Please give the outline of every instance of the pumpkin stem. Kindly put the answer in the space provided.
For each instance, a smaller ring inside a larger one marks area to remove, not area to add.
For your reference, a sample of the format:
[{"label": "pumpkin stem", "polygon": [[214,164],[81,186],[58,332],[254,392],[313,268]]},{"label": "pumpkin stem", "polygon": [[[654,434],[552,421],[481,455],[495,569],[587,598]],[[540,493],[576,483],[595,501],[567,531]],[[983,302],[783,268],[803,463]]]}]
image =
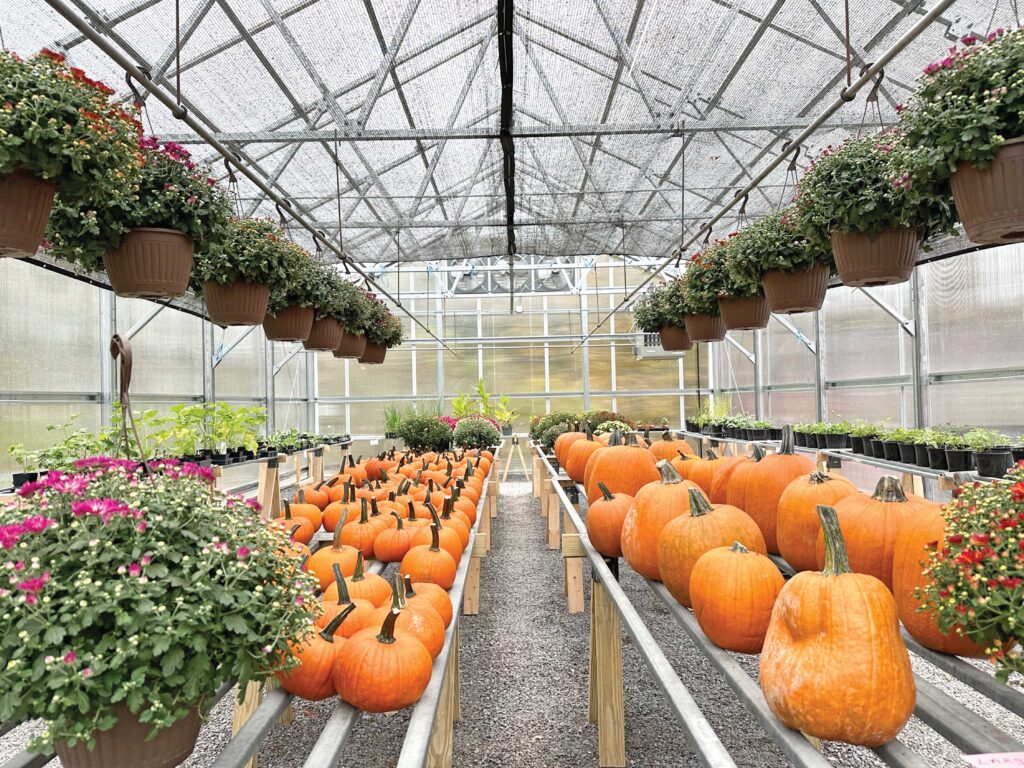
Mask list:
[{"label": "pumpkin stem", "polygon": [[441,527],[441,522],[436,510],[428,500],[425,505],[430,513],[432,520],[434,525]]},{"label": "pumpkin stem", "polygon": [[779,448],[778,455],[795,455],[795,445],[792,425],[788,424],[783,427],[780,449]]},{"label": "pumpkin stem", "polygon": [[333,643],[334,639],[334,634],[337,629],[342,623],[356,608],[355,604],[350,603],[319,632],[320,637],[325,641]]},{"label": "pumpkin stem", "polygon": [[341,605],[352,602],[347,586],[347,583],[339,565],[335,562],[332,567],[335,583],[337,587],[339,596],[337,605]]},{"label": "pumpkin stem", "polygon": [[305,500],[305,492],[302,488],[297,493],[298,503],[302,504],[306,503]]},{"label": "pumpkin stem", "polygon": [[375,496],[370,499],[371,517],[375,517],[381,514],[377,503],[377,499]]},{"label": "pumpkin stem", "polygon": [[662,459],[657,462],[656,467],[661,477],[661,482],[663,485],[674,484],[682,483],[682,478],[674,466],[667,459]]},{"label": "pumpkin stem", "polygon": [[388,614],[384,621],[380,633],[376,636],[377,641],[383,644],[393,644],[395,641],[394,629],[396,620],[401,613],[393,608]]},{"label": "pumpkin stem", "polygon": [[430,550],[436,552],[440,552],[439,537],[440,525],[436,524],[430,525],[431,531],[431,539]]},{"label": "pumpkin stem", "polygon": [[365,497],[360,499],[361,504],[361,508],[359,524],[368,524],[369,518],[367,501]]},{"label": "pumpkin stem", "polygon": [[364,559],[362,550],[357,550],[357,556],[356,563],[353,575],[350,579],[354,582],[359,582],[365,580],[364,569]]},{"label": "pumpkin stem", "polygon": [[662,433],[661,438],[663,441],[670,442],[674,441],[675,437],[673,432],[671,430],[667,430]]},{"label": "pumpkin stem", "polygon": [[403,530],[403,524],[401,516],[395,511],[391,511],[390,514],[396,518],[397,522],[397,530]]},{"label": "pumpkin stem", "polygon": [[609,501],[614,501],[615,497],[606,486],[603,481],[598,481],[597,485],[602,495],[604,501],[611,502]]},{"label": "pumpkin stem", "polygon": [[406,597],[405,584],[401,574],[396,572],[394,579],[394,593],[397,598],[399,610],[405,610],[408,606]]},{"label": "pumpkin stem", "polygon": [[694,459],[691,455],[685,453],[681,450],[677,450],[676,452],[681,460],[688,461]]},{"label": "pumpkin stem", "polygon": [[756,443],[753,445],[751,458],[756,462],[758,462],[764,458],[766,454],[761,445]]},{"label": "pumpkin stem", "polygon": [[689,488],[690,513],[692,517],[696,517],[706,515],[712,513],[713,509],[709,502],[700,489]]},{"label": "pumpkin stem", "polygon": [[346,480],[344,487],[344,498],[343,503],[351,503],[354,497],[354,491],[351,481]]},{"label": "pumpkin stem", "polygon": [[392,598],[391,601],[391,607],[392,611],[399,611],[406,607],[402,605],[402,600],[399,588],[400,577],[397,573],[395,580],[391,585]]},{"label": "pumpkin stem", "polygon": [[822,572],[826,575],[838,575],[849,573],[850,569],[846,547],[840,527],[836,511],[833,507],[818,505],[817,510],[823,529],[825,548],[825,566]]},{"label": "pumpkin stem", "polygon": [[638,442],[635,433],[630,432],[625,435],[625,445],[630,446],[638,446]]},{"label": "pumpkin stem", "polygon": [[613,430],[609,438],[607,445],[610,447],[622,445],[623,443],[621,432],[617,430]]},{"label": "pumpkin stem", "polygon": [[889,502],[906,503],[908,500],[901,483],[899,479],[893,476],[883,476],[878,482],[875,490],[872,496],[873,499],[885,502]]},{"label": "pumpkin stem", "polygon": [[733,552],[744,554],[745,553],[749,553],[749,551],[740,541],[735,541],[729,549]]},{"label": "pumpkin stem", "polygon": [[417,593],[414,591],[411,580],[411,576],[406,573],[403,577],[406,597],[415,597]]},{"label": "pumpkin stem", "polygon": [[832,479],[829,475],[819,471],[815,471],[809,474],[808,478],[809,484],[816,485],[822,484]]},{"label": "pumpkin stem", "polygon": [[586,438],[587,440],[592,441],[594,440],[593,432],[590,426],[588,424],[585,432]]},{"label": "pumpkin stem", "polygon": [[314,486],[314,490],[320,490],[326,483],[326,481],[321,481]]},{"label": "pumpkin stem", "polygon": [[301,529],[301,525],[295,525],[289,530],[288,534],[288,538],[292,541],[296,532]]},{"label": "pumpkin stem", "polygon": [[353,467],[357,464],[356,463],[353,456],[349,453],[347,457],[348,461],[348,465],[349,467]]},{"label": "pumpkin stem", "polygon": [[717,454],[710,446],[707,450],[706,460],[717,460],[718,458]]},{"label": "pumpkin stem", "polygon": [[408,508],[408,520],[413,521],[417,519],[415,514],[414,503],[411,499],[407,504]]},{"label": "pumpkin stem", "polygon": [[389,477],[386,469],[380,468],[378,472],[380,479],[380,481],[385,482],[389,481]]},{"label": "pumpkin stem", "polygon": [[454,500],[452,497],[448,497],[444,500],[441,518],[445,520],[450,520],[452,515]]},{"label": "pumpkin stem", "polygon": [[332,539],[332,550],[340,550],[344,545],[341,544],[340,538],[342,529],[346,523],[348,515],[348,511],[347,509],[342,512],[342,514],[336,526]]},{"label": "pumpkin stem", "polygon": [[288,520],[292,520],[291,507],[291,503],[287,500],[283,500],[284,510],[284,519]]}]

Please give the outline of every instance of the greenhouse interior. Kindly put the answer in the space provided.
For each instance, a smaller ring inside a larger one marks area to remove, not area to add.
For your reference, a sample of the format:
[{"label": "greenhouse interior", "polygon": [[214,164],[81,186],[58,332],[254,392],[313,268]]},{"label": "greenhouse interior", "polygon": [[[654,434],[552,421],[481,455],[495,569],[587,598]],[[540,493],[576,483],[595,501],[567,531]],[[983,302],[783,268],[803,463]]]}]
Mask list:
[{"label": "greenhouse interior", "polygon": [[1024,29],[1017,0],[7,0],[0,10],[0,384],[0,768],[664,767],[935,768],[1024,765],[1024,108]]}]

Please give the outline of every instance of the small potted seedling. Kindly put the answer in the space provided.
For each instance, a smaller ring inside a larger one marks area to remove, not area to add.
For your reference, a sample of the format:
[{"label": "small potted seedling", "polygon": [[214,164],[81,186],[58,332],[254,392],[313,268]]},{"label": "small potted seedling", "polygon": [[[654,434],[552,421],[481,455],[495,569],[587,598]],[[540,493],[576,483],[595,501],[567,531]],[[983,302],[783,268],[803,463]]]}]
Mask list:
[{"label": "small potted seedling", "polygon": [[1011,450],[1009,446],[1010,437],[990,430],[977,428],[969,431],[963,436],[968,448],[973,450],[979,475],[983,477],[996,478],[1002,477],[1012,466]]}]

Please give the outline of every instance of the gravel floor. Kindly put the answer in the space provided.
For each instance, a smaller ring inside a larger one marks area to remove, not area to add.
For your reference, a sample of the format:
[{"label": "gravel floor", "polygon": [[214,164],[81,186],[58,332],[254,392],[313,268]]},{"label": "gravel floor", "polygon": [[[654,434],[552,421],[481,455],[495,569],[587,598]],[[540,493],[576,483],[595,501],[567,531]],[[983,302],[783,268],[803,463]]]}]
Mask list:
[{"label": "gravel floor", "polygon": [[[560,555],[543,547],[544,524],[527,482],[503,484],[498,517],[492,525],[492,551],[483,564],[480,615],[462,618],[462,721],[455,726],[454,765],[480,767],[567,768],[597,764],[597,728],[587,722],[588,613],[569,616],[565,609]],[[787,761],[700,652],[679,629],[647,585],[626,566],[622,569],[622,585],[658,642],[739,766],[786,766]],[[630,766],[652,768],[700,765],[628,635],[622,636],[627,752]],[[260,753],[259,768],[298,768],[320,732],[334,702],[296,703],[294,724],[274,727]],[[408,713],[363,716],[356,725],[341,764],[372,768],[394,766],[404,736]],[[1024,743],[1024,721],[915,657],[914,671]],[[900,737],[932,766],[953,768],[965,765],[957,750],[915,718]],[[190,768],[209,767],[229,737],[231,717],[230,695],[214,709],[192,757],[184,764]],[[823,751],[838,766],[882,766],[869,750],[827,743]],[[0,738],[0,765],[22,748],[29,733],[37,724],[29,723]],[[745,669],[756,677],[757,657],[736,655]],[[589,587],[589,568],[585,566],[584,583]]]}]

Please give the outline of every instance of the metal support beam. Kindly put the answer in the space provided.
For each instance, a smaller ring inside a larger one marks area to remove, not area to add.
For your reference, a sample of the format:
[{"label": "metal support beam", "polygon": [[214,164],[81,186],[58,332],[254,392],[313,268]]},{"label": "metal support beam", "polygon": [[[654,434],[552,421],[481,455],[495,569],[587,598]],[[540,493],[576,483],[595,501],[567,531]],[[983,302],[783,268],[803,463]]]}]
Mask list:
[{"label": "metal support beam", "polygon": [[229,344],[225,346],[223,339],[214,354],[212,363],[214,368],[218,367],[221,362],[246,338],[259,326],[249,326]]},{"label": "metal support beam", "polygon": [[731,333],[727,333],[725,336],[725,340],[727,341],[745,357],[751,364],[755,364],[755,354],[748,350],[733,337]]},{"label": "metal support beam", "polygon": [[168,306],[164,304],[159,304],[134,324],[127,332],[127,337],[130,341],[158,315]]},{"label": "metal support beam", "polygon": [[906,318],[887,302],[878,297],[866,289],[862,287],[857,289],[872,302],[898,323],[904,332],[911,337],[916,337],[916,329],[913,321]]},{"label": "metal support beam", "polygon": [[115,295],[110,291],[99,291],[99,308],[98,327],[101,338],[105,341],[99,345],[100,351],[99,365],[100,369],[100,398],[101,406],[100,421],[103,426],[109,426],[113,403],[117,386],[118,366],[117,362],[110,354],[106,341],[112,337],[116,331],[117,320]]},{"label": "metal support beam", "polygon": [[275,365],[273,369],[273,376],[275,377],[297,353],[304,351],[304,346],[300,343],[298,343],[282,358],[280,362]]},{"label": "metal support beam", "polygon": [[379,97],[385,81],[394,69],[397,56],[419,5],[420,0],[407,0],[406,6],[387,47],[387,53],[380,63],[375,77],[366,96],[362,107],[356,121],[359,126],[366,126]]},{"label": "metal support beam", "polygon": [[770,318],[775,320],[794,336],[812,355],[816,355],[816,344],[811,340],[801,331],[784,315],[771,314]]}]

